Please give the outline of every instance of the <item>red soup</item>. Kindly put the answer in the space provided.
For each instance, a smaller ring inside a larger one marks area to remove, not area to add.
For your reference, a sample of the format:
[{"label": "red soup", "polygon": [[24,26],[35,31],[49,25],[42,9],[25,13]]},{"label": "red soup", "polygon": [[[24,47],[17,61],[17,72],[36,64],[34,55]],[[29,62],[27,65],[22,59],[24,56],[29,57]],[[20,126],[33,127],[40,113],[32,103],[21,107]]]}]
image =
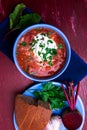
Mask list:
[{"label": "red soup", "polygon": [[50,29],[44,28],[38,28],[31,30],[22,36],[18,42],[16,51],[16,55],[18,62],[20,66],[26,73],[35,77],[38,77],[43,78],[48,77],[53,75],[62,69],[65,63],[66,59],[67,51],[66,52],[66,47],[62,38],[54,31]]}]

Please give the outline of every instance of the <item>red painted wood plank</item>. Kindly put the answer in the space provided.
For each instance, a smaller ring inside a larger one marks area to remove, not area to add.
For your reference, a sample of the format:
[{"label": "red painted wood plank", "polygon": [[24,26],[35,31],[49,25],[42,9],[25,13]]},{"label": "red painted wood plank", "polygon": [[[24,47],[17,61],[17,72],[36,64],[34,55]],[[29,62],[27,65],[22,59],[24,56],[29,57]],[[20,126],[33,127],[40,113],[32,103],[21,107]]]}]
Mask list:
[{"label": "red painted wood plank", "polygon": [[[23,2],[30,8],[35,12],[39,13],[44,21],[49,24],[51,24],[57,27],[63,31],[69,39],[71,46],[83,60],[87,63],[87,0],[60,0],[49,0],[51,1],[43,0],[44,1],[36,0],[11,0],[13,1],[7,0],[1,0],[2,7],[5,13],[5,15],[1,14],[1,9],[0,12],[0,21],[2,21],[12,10],[14,6],[18,3]],[[25,89],[29,83],[32,83],[27,79],[25,78],[19,73],[14,65],[6,56],[1,53],[0,54],[0,92],[4,94],[0,95],[0,101],[2,105],[0,105],[0,111],[2,118],[0,118],[0,130],[4,130],[6,128],[7,130],[12,129],[10,130],[14,130],[14,128],[12,122],[12,114],[14,106],[14,98],[16,93]],[[85,108],[86,113],[86,117],[85,124],[83,130],[87,130],[87,99],[86,101],[87,93],[87,77],[85,77],[81,82],[80,92],[79,93],[83,101]]]}]

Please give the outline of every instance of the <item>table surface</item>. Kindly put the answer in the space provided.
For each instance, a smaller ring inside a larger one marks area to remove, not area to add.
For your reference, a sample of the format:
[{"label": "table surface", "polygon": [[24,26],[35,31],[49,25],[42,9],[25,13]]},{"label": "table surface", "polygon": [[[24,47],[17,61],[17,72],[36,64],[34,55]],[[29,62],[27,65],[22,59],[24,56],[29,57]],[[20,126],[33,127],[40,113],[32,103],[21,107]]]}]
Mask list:
[{"label": "table surface", "polygon": [[[47,0],[49,1],[45,0],[15,0],[9,1],[11,0],[0,0],[0,22],[2,22],[6,17],[13,9],[15,5],[21,2],[25,3],[29,8],[35,12],[39,13],[44,21],[49,24],[51,24],[57,27],[63,31],[65,33],[69,40],[71,46],[80,57],[87,63],[87,17],[87,0]],[[34,83],[20,74],[12,61],[5,55],[1,52],[0,53],[0,130],[14,130],[13,119],[14,104],[15,96],[16,94],[21,92],[26,89],[29,85]],[[87,84],[87,75],[82,81],[81,79],[80,88],[79,95],[80,95],[83,101],[85,108],[86,117],[84,126],[83,130],[87,130],[87,88],[86,90]]]}]

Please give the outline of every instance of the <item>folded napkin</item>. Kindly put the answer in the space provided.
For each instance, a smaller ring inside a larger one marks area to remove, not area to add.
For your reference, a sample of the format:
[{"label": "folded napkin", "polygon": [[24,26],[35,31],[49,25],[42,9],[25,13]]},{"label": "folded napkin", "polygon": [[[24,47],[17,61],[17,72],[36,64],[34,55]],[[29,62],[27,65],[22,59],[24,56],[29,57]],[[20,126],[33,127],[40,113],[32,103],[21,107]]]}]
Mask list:
[{"label": "folded napkin", "polygon": [[[71,51],[71,59],[68,67],[64,73],[59,77],[54,80],[60,82],[69,81],[74,81],[74,83],[75,85],[84,78],[87,74],[87,65],[73,50],[72,48]],[[15,40],[20,32],[21,31],[15,31],[13,32],[9,35],[8,36],[6,40],[5,37],[6,33],[9,29],[9,17],[7,17],[0,25],[0,51],[1,51],[6,55],[13,61],[13,55],[12,50],[13,52],[13,47]],[[31,13],[31,11],[32,10],[26,9],[24,13]],[[42,21],[41,22],[42,24]]]}]

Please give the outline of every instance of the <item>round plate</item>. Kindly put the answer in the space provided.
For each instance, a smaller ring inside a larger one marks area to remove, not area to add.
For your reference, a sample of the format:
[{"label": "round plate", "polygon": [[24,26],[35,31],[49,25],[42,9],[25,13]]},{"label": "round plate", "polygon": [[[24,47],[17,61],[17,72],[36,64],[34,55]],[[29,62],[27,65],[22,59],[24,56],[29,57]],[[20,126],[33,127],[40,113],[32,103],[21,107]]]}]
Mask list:
[{"label": "round plate", "polygon": [[[76,130],[82,130],[84,124],[85,118],[85,112],[83,103],[80,97],[78,95],[77,104],[76,102],[76,107],[81,114],[83,118],[83,119],[81,126]],[[36,90],[41,90],[42,89],[42,85],[46,83],[39,83],[35,85],[34,85],[23,92],[23,95],[30,96],[34,97],[33,92]],[[16,122],[15,113],[14,113],[13,117],[14,127],[15,125],[15,130],[18,130],[18,127]],[[57,109],[59,110],[52,110],[53,114],[57,114],[60,115],[61,111],[61,109]],[[59,87],[60,85],[60,88],[62,84],[58,82],[52,82],[54,85]],[[61,130],[67,130],[64,126],[63,124],[60,129]]]}]

